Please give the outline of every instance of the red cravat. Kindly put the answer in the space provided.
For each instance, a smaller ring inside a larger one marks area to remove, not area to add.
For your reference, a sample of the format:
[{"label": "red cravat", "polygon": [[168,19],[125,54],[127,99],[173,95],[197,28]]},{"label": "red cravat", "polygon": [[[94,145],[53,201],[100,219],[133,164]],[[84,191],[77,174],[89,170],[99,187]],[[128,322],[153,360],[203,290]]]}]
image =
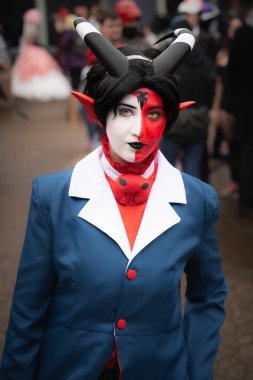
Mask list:
[{"label": "red cravat", "polygon": [[123,205],[138,205],[147,202],[148,197],[154,180],[154,176],[152,175],[147,179],[146,179],[139,175],[133,174],[123,174],[118,177],[115,181],[110,181],[111,188],[115,197],[116,201]]}]

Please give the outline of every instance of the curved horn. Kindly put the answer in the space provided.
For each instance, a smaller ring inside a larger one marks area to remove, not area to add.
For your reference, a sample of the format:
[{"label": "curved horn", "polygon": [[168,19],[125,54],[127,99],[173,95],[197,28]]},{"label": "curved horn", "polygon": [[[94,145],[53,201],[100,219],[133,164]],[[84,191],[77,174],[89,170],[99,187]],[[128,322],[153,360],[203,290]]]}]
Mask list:
[{"label": "curved horn", "polygon": [[100,63],[101,63],[110,75],[114,77],[119,77],[127,73],[129,64],[127,58],[105,38],[103,36],[97,29],[84,18],[79,17],[74,20],[74,25],[78,34],[95,55]]},{"label": "curved horn", "polygon": [[182,29],[176,29],[160,39],[156,43],[160,42],[167,38],[172,37],[177,37],[168,48],[163,51],[160,55],[153,60],[153,65],[155,74],[166,74],[168,73],[173,74],[182,63],[189,54],[193,48],[195,43],[195,39],[193,33],[189,30],[184,28]]}]

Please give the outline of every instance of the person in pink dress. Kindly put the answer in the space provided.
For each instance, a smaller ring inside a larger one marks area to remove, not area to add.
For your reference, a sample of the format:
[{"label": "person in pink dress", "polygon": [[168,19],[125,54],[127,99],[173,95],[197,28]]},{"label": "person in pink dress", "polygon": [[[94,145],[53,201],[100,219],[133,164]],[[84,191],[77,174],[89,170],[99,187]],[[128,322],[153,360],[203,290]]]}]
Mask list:
[{"label": "person in pink dress", "polygon": [[71,88],[68,79],[64,76],[60,67],[51,55],[42,47],[36,46],[36,42],[38,35],[38,28],[42,21],[41,13],[36,9],[31,9],[24,13],[23,19],[24,21],[19,53],[13,67],[12,74],[11,89],[14,96],[30,100],[48,101],[54,99],[60,100],[68,98]]}]

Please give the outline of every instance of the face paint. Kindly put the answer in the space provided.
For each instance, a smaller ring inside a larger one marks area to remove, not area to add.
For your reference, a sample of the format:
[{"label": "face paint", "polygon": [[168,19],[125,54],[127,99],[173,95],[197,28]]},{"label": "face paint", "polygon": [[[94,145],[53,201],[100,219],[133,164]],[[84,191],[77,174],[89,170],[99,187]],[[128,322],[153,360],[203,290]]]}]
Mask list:
[{"label": "face paint", "polygon": [[166,122],[166,116],[162,99],[157,93],[147,88],[140,88],[133,93],[125,96],[119,103],[115,113],[112,109],[108,115],[106,123],[106,130],[109,141],[110,148],[110,152],[112,159],[123,164],[126,163],[142,163],[152,152],[157,146],[162,136]]}]

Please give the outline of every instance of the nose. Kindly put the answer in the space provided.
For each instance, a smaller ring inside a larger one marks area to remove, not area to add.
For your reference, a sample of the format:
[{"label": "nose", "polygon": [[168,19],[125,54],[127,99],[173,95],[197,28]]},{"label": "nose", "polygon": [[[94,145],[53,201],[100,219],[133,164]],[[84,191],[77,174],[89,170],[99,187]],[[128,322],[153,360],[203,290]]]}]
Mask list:
[{"label": "nose", "polygon": [[143,137],[143,132],[142,134],[140,129],[138,132],[135,128],[132,132],[132,135],[135,137],[139,138]]},{"label": "nose", "polygon": [[140,138],[141,133],[142,129],[141,122],[141,118],[138,114],[138,117],[134,118],[133,117],[133,121],[131,131],[132,135],[136,138]]}]

